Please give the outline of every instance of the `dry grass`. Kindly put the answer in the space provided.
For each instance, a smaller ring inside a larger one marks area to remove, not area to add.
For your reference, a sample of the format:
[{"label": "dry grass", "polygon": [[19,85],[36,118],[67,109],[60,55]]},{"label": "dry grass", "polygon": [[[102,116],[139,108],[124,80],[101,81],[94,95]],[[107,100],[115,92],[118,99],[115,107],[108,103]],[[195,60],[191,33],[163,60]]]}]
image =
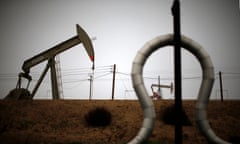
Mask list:
[{"label": "dry grass", "polygon": [[[54,100],[14,101],[6,101],[2,100],[0,103],[0,143],[42,143],[86,144],[105,143],[125,143],[132,139],[137,133],[142,123],[142,111],[138,102],[139,101],[95,101],[73,100]],[[226,140],[231,141],[239,142],[240,134],[240,110],[240,101],[226,101],[222,102],[218,101],[212,101],[209,103],[208,114],[210,124],[218,136]],[[163,114],[166,109],[173,105],[173,101],[169,100],[161,100],[159,101],[154,101],[156,113],[156,120],[154,130],[149,140],[153,143],[174,143],[174,126],[163,123]],[[207,142],[203,136],[199,132],[195,124],[194,115],[195,101],[183,101],[184,111],[192,124],[192,126],[183,126],[183,143],[189,143],[202,144]],[[93,127],[88,125],[85,118],[89,111],[90,111],[99,107],[105,108],[111,115],[111,123],[104,127]]]}]

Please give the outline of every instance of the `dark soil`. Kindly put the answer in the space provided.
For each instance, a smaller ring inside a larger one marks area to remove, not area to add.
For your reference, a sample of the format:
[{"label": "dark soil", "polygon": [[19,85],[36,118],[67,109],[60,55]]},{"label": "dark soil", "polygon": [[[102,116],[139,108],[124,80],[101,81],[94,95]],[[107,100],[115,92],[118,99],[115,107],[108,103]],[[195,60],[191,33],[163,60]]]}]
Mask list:
[{"label": "dark soil", "polygon": [[[142,111],[138,101],[114,101],[106,100],[102,101],[66,100],[23,100],[17,101],[11,100],[0,100],[0,143],[3,144],[51,144],[59,143],[68,144],[97,144],[112,143],[123,144],[131,140],[138,132],[141,127],[143,118]],[[225,140],[235,143],[239,143],[240,133],[240,101],[210,101],[208,109],[208,118],[212,128],[218,136]],[[154,101],[156,116],[155,126],[149,141],[153,143],[165,143],[170,144],[174,143],[174,125],[168,122],[174,121],[172,117],[174,114],[172,107],[175,101],[169,100],[157,100],[159,101]],[[183,101],[184,114],[186,118],[187,125],[183,126],[183,144],[207,144],[206,140],[200,133],[196,127],[194,115],[196,101]],[[108,124],[104,122],[108,120]]]}]

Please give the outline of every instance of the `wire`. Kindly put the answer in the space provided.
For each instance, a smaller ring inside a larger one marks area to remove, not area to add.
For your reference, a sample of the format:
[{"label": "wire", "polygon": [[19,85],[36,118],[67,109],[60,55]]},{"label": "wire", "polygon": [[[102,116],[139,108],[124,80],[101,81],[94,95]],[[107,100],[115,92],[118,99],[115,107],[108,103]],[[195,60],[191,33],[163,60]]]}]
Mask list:
[{"label": "wire", "polygon": [[88,81],[90,79],[74,79],[76,80],[63,81],[63,83],[77,83],[85,81]]},{"label": "wire", "polygon": [[[87,67],[89,68],[78,68],[68,69],[62,70],[62,77],[78,76],[82,76],[84,78],[82,79],[73,79],[71,80],[67,79],[63,79],[64,83],[75,83],[80,82],[87,81],[90,73],[92,73],[91,71],[91,67]],[[94,80],[112,80],[112,78],[106,79],[100,79],[102,78],[109,75],[113,73],[113,65],[110,65],[106,66],[97,66],[94,72],[95,76]],[[222,75],[225,79],[239,79],[240,77],[240,72],[234,72],[224,71],[223,70]],[[0,80],[17,80],[18,78],[18,74],[16,73],[0,73]],[[192,80],[196,79],[197,80],[202,78],[201,74],[194,75],[190,76],[184,76],[183,75],[182,80]],[[147,79],[152,80],[156,80],[159,78],[155,76],[154,75],[152,71],[152,76],[143,76],[143,78],[147,80]],[[129,73],[121,72],[117,71],[116,74],[125,76],[129,77],[132,75]],[[41,73],[37,72],[32,72],[31,75],[35,77],[40,76]],[[161,77],[161,80],[173,80],[173,77]],[[118,80],[125,81],[131,79],[129,78],[122,78],[120,75],[120,78],[116,78],[116,80]],[[216,72],[215,75],[216,80],[219,76],[219,72]],[[37,81],[37,79],[33,77],[33,81]]]},{"label": "wire", "polygon": [[[126,91],[127,89],[127,88],[123,80],[122,82],[125,89]],[[120,74],[119,77],[121,77]]]},{"label": "wire", "polygon": [[104,77],[113,73],[108,73],[110,72],[97,76],[94,77],[94,80],[98,79],[102,77]]},{"label": "wire", "polygon": [[240,75],[240,73],[232,72],[222,72],[222,74],[235,75]]}]

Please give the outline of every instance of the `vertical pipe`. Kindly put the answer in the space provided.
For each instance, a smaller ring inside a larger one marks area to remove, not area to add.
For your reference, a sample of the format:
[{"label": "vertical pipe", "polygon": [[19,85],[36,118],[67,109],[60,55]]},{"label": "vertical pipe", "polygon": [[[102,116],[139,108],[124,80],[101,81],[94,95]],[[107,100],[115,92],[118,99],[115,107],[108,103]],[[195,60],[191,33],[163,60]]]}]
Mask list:
[{"label": "vertical pipe", "polygon": [[174,25],[174,59],[175,67],[174,65],[175,84],[176,87],[175,92],[175,144],[182,144],[182,103],[182,95],[181,76],[181,40],[180,21],[180,1],[178,0],[174,0],[172,10]]},{"label": "vertical pipe", "polygon": [[113,75],[112,88],[112,100],[114,100],[115,88],[115,78],[116,68],[116,64],[114,64],[113,67]]},{"label": "vertical pipe", "polygon": [[89,78],[90,82],[90,86],[89,99],[90,101],[92,99],[92,95],[93,91],[92,93],[93,89],[93,76],[94,75],[90,74],[90,80]]},{"label": "vertical pipe", "polygon": [[223,102],[223,91],[222,78],[222,73],[223,72],[219,71],[219,76],[220,90],[221,102]]},{"label": "vertical pipe", "polygon": [[59,94],[57,80],[56,72],[55,63],[55,58],[53,57],[51,58],[50,58],[49,62],[51,70],[51,77],[52,91],[52,95],[53,99],[59,99]]},{"label": "vertical pipe", "polygon": [[181,47],[180,41],[181,43],[180,36],[180,8],[179,1],[175,0],[173,8],[174,24],[174,65],[175,85],[176,86],[175,93],[175,144],[182,144],[182,115],[181,117],[182,111],[182,101],[181,82],[181,50],[180,45]]}]

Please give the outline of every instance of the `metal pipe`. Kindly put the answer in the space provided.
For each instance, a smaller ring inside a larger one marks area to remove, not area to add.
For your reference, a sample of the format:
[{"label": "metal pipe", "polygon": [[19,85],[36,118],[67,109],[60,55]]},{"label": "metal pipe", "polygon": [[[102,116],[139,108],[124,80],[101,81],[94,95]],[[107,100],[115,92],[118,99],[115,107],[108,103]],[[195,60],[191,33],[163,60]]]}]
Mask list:
[{"label": "metal pipe", "polygon": [[59,93],[57,81],[56,71],[55,62],[55,56],[51,58],[50,58],[49,62],[51,75],[51,79],[52,93],[52,98],[54,99],[58,99],[60,98]]},{"label": "metal pipe", "polygon": [[[133,62],[132,69],[132,80],[133,86],[138,97],[142,109],[144,113],[144,118],[142,126],[138,133],[128,144],[135,144],[142,143],[147,140],[149,136],[150,136],[154,126],[155,114],[153,103],[149,96],[145,87],[142,74],[143,72],[143,67],[147,59],[153,52],[162,47],[166,46],[173,45],[173,34],[166,34],[168,35],[159,36],[148,42],[144,45],[142,49],[139,50]],[[208,122],[206,110],[213,85],[214,81],[214,68],[210,57],[206,51],[197,43],[193,41],[193,40],[182,35],[181,38],[181,46],[187,50],[191,53],[197,58],[201,65],[203,77],[198,95],[198,98],[196,106],[196,121],[197,125],[200,130],[210,143],[223,144],[230,144],[218,137],[211,128]]]},{"label": "metal pipe", "polygon": [[221,144],[229,144],[229,142],[225,141],[217,136],[211,128],[208,121],[207,116],[207,110],[208,102],[210,97],[214,82],[215,77],[214,74],[214,67],[211,59],[207,52],[204,49],[204,48],[197,43],[191,39],[184,36],[182,36],[182,47],[186,48],[189,52],[191,52],[197,58],[201,65],[202,71],[202,80],[200,88],[198,94],[198,98],[195,110],[196,110],[195,115],[196,113],[196,122],[199,129],[206,138],[210,143]]}]

